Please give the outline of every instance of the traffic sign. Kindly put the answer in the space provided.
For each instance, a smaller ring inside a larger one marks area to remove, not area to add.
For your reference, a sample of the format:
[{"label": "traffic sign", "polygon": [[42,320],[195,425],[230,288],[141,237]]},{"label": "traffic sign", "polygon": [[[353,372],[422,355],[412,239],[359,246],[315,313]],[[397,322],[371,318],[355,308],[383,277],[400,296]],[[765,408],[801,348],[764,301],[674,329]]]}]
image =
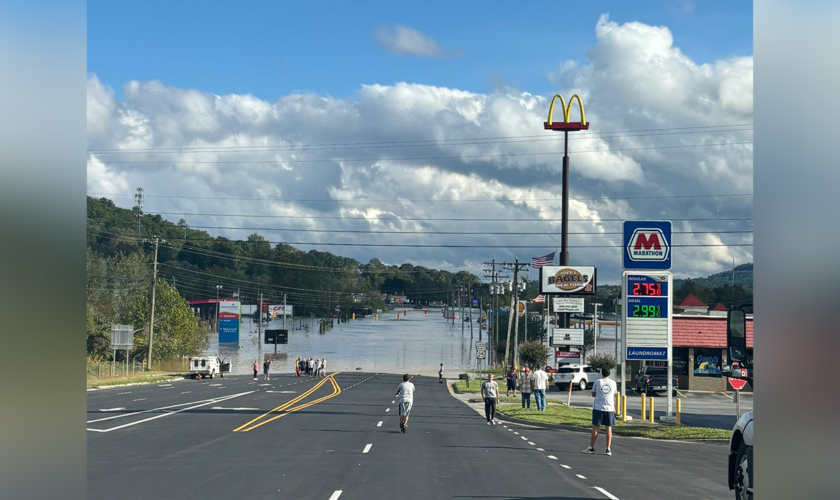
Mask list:
[{"label": "traffic sign", "polygon": [[734,390],[739,390],[743,389],[747,382],[747,380],[746,379],[742,379],[727,377],[728,379],[729,384],[731,385]]},{"label": "traffic sign", "polygon": [[671,221],[624,221],[624,250],[623,264],[625,269],[644,269],[667,270],[671,269]]},{"label": "traffic sign", "polygon": [[476,359],[485,359],[486,355],[486,351],[480,351],[476,353]]}]

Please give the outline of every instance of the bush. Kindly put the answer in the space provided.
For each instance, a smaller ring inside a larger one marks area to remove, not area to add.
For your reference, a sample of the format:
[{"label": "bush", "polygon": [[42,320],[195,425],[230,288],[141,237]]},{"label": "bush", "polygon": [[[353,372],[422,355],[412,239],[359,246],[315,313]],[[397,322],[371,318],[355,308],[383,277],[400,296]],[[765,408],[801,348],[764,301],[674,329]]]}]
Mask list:
[{"label": "bush", "polygon": [[599,370],[603,367],[607,367],[614,372],[615,372],[617,368],[617,364],[616,360],[612,355],[606,354],[597,354],[591,356],[587,358],[587,364]]},{"label": "bush", "polygon": [[519,357],[523,364],[532,368],[545,365],[550,352],[549,347],[538,341],[528,341],[519,345]]}]

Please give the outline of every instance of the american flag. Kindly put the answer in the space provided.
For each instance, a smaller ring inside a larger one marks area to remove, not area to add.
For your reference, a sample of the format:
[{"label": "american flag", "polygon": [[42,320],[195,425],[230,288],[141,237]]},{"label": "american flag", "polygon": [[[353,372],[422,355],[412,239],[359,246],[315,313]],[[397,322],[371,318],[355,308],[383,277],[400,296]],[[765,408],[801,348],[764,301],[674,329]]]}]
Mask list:
[{"label": "american flag", "polygon": [[545,295],[541,294],[530,301],[533,303],[545,303],[546,297]]},{"label": "american flag", "polygon": [[535,268],[540,268],[547,265],[552,265],[554,260],[555,252],[551,252],[551,253],[541,257],[533,257],[531,266]]}]

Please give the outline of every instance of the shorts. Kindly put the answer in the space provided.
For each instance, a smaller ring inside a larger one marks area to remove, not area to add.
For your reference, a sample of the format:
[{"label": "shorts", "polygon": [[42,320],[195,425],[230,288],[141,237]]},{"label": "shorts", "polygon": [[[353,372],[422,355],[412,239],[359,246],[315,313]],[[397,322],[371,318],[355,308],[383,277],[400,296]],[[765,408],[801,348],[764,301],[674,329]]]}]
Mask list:
[{"label": "shorts", "polygon": [[400,402],[399,405],[399,415],[401,416],[408,417],[412,406],[412,402]]},{"label": "shorts", "polygon": [[610,427],[615,426],[615,412],[605,411],[592,409],[592,426],[606,426]]},{"label": "shorts", "polygon": [[515,382],[511,381],[507,381],[507,390],[516,390]]}]

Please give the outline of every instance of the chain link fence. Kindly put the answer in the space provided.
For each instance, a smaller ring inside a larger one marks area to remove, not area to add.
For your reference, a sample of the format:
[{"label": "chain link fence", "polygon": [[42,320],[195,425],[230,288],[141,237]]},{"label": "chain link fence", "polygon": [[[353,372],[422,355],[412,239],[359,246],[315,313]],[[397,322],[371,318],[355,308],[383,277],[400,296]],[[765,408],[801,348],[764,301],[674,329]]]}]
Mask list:
[{"label": "chain link fence", "polygon": [[[134,360],[127,363],[124,360],[113,363],[107,360],[95,361],[87,359],[87,379],[94,380],[116,377],[128,376],[145,372],[145,363],[138,360]],[[189,357],[183,357],[169,360],[153,361],[151,372],[187,372],[189,369]]]}]

